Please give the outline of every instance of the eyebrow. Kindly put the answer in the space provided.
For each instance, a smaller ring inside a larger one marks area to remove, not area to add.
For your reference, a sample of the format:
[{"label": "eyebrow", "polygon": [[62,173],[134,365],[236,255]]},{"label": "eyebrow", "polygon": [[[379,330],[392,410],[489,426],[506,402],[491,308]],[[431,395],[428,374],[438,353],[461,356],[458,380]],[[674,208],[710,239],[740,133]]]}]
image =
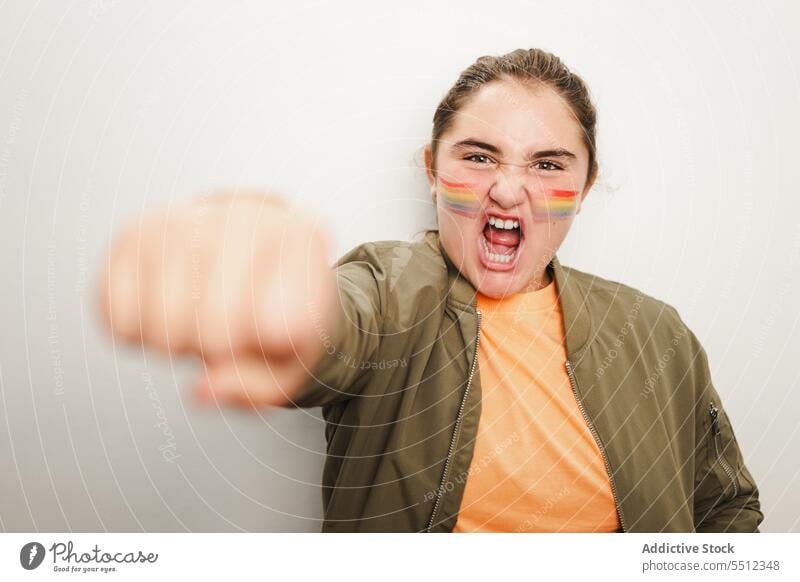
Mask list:
[{"label": "eyebrow", "polygon": [[[453,144],[453,149],[465,149],[472,147],[483,149],[496,155],[501,155],[502,151],[498,147],[472,138],[459,141]],[[575,154],[563,148],[555,148],[551,149],[543,150],[528,153],[527,157],[529,160],[546,157],[576,158]]]}]

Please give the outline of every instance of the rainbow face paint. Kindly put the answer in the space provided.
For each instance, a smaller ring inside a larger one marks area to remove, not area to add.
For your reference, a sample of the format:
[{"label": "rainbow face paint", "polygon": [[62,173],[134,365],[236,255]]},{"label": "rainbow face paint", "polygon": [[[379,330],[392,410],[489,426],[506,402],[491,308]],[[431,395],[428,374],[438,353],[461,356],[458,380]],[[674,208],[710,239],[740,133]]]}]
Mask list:
[{"label": "rainbow face paint", "polygon": [[480,201],[475,193],[471,184],[463,183],[451,182],[439,177],[439,185],[438,194],[441,198],[443,204],[450,212],[469,217],[473,217],[478,213],[480,206]]},{"label": "rainbow face paint", "polygon": [[579,199],[578,192],[569,190],[549,189],[542,195],[533,196],[533,218],[537,221],[562,220],[570,217],[575,214],[578,206]]}]

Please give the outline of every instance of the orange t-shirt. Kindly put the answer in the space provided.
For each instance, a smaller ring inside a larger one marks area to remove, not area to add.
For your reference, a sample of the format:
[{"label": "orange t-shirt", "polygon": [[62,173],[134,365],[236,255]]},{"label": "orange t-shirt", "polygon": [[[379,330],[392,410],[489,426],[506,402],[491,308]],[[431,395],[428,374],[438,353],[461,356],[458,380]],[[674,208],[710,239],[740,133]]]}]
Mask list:
[{"label": "orange t-shirt", "polygon": [[620,527],[610,483],[601,452],[579,408],[565,368],[566,356],[564,326],[555,282],[551,280],[542,290],[495,299],[478,294],[477,305],[482,314],[478,360],[482,394],[482,407],[474,453],[466,480],[465,491],[454,532],[477,531],[532,532],[616,532]]}]

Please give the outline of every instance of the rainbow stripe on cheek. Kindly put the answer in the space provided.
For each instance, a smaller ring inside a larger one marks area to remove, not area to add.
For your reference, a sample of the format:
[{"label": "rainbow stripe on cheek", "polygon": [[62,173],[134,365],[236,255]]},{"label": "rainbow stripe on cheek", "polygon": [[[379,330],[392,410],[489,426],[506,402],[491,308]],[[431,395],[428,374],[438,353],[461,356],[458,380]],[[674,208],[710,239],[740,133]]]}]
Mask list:
[{"label": "rainbow stripe on cheek", "polygon": [[440,177],[439,182],[438,194],[440,197],[445,208],[451,212],[462,216],[473,217],[478,213],[480,206],[480,201],[472,189],[472,185],[465,183],[450,182]]},{"label": "rainbow stripe on cheek", "polygon": [[533,199],[533,218],[537,221],[562,220],[570,217],[574,215],[577,209],[579,200],[578,192],[567,190],[550,189],[542,196],[535,196]]}]

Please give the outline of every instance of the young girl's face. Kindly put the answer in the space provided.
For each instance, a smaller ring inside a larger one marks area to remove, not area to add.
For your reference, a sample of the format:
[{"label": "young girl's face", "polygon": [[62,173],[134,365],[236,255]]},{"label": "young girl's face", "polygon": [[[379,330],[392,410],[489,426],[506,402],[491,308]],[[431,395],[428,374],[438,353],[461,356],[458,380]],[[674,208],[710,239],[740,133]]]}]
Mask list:
[{"label": "young girl's face", "polygon": [[436,204],[441,243],[453,262],[482,294],[495,297],[533,290],[548,282],[544,279],[545,268],[563,241],[591,185],[587,180],[589,154],[582,138],[582,129],[567,103],[549,87],[534,88],[504,79],[487,84],[468,100],[454,116],[448,130],[441,136],[437,153],[435,178],[431,171],[431,148],[427,146],[425,156],[432,195]]}]

